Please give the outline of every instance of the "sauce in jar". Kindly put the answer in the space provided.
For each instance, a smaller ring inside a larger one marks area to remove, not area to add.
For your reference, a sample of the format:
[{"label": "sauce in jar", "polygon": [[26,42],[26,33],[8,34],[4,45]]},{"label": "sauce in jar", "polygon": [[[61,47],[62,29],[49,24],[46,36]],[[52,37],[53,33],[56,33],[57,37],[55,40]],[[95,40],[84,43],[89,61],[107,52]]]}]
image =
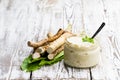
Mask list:
[{"label": "sauce in jar", "polygon": [[64,60],[65,64],[66,64],[73,67],[82,68],[86,68],[94,66],[97,64],[98,64],[99,60],[100,52],[100,48],[98,43],[94,38],[94,43],[87,42],[83,42],[82,39],[82,37],[81,37],[73,36],[75,37],[71,37],[67,38],[64,46]]}]

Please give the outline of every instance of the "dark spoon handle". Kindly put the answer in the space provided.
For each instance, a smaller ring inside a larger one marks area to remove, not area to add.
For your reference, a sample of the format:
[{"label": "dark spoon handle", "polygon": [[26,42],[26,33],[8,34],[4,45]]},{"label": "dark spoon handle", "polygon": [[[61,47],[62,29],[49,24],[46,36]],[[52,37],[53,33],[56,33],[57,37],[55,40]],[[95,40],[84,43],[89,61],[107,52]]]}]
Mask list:
[{"label": "dark spoon handle", "polygon": [[101,30],[105,25],[104,21],[101,25],[91,38],[94,38]]}]

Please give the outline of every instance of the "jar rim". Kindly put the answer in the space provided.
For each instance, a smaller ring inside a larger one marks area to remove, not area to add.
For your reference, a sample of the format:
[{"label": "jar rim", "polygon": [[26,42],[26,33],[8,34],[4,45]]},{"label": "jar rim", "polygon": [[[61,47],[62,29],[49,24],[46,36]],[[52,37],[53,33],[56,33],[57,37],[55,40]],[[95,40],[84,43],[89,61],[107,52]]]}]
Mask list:
[{"label": "jar rim", "polygon": [[[99,46],[99,44],[97,40],[95,39],[94,38],[94,43],[90,43],[90,45],[88,46],[86,46],[88,42],[89,45],[88,41],[87,43],[85,42],[81,43],[84,44],[86,43],[86,45],[81,45],[72,43],[67,39],[72,38],[70,37],[68,38],[67,38],[65,42],[65,46],[70,47],[68,48],[72,48],[76,50],[83,50],[81,51],[88,50],[86,51],[91,50],[98,48]],[[81,39],[81,37],[75,36],[73,37],[77,37]]]}]

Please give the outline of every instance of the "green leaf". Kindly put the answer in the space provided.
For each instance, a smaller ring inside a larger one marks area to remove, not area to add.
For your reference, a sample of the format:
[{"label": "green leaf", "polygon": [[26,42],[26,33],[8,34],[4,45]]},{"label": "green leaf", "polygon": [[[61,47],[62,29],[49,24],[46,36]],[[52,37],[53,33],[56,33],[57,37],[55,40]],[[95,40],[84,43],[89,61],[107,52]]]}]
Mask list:
[{"label": "green leaf", "polygon": [[62,60],[64,57],[64,52],[63,51],[61,52],[52,60],[40,60],[42,61],[38,64],[41,66],[46,65],[50,65]]},{"label": "green leaf", "polygon": [[37,70],[42,66],[39,66],[39,61],[29,64],[27,68],[26,67],[26,72],[29,72]]},{"label": "green leaf", "polygon": [[32,59],[32,55],[31,55],[24,59],[24,60],[21,65],[21,70],[28,72],[34,71],[40,68],[45,65],[51,65],[63,59],[64,57],[64,52],[63,51],[61,52],[52,60],[48,60],[47,55],[46,57],[42,57],[37,59]]},{"label": "green leaf", "polygon": [[40,68],[42,66],[39,66],[39,62],[44,59],[46,58],[44,58],[32,59],[32,55],[28,56],[28,57],[24,59],[23,63],[21,65],[21,70],[28,72],[36,70]]},{"label": "green leaf", "polygon": [[56,59],[64,55],[64,51],[62,51],[57,55],[56,55],[54,59]]},{"label": "green leaf", "polygon": [[82,39],[83,42],[87,42],[94,43],[94,39],[91,38],[87,36],[86,36],[83,38]]},{"label": "green leaf", "polygon": [[47,65],[51,65],[58,62],[59,61],[60,61],[65,57],[63,56],[60,57],[56,59],[51,60],[47,61],[49,60],[43,60],[38,64],[41,66]]},{"label": "green leaf", "polygon": [[42,60],[47,59],[43,57],[39,57],[41,58],[34,59],[28,62],[31,63],[36,62]]},{"label": "green leaf", "polygon": [[22,71],[23,70],[26,70],[28,67],[29,63],[32,59],[32,55],[31,55],[26,58],[24,60],[21,66]]}]

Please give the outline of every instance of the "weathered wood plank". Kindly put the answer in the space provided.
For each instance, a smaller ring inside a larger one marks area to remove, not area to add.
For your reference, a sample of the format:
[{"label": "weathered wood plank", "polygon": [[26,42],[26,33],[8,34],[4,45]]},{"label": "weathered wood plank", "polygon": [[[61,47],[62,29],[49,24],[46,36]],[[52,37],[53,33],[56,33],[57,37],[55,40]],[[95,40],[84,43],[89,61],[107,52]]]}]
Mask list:
[{"label": "weathered wood plank", "polygon": [[[94,33],[98,28],[103,21],[104,21],[103,16],[103,8],[102,10],[101,5],[98,0],[88,1],[90,0],[83,0],[84,7],[83,5],[84,9],[82,10],[84,11],[83,18],[85,30],[89,36],[92,36]],[[102,69],[101,71],[98,71],[102,68],[97,68],[96,70],[96,67],[99,67],[97,66],[92,68],[90,68],[91,73],[90,74],[92,80],[99,80],[104,79],[102,78],[103,76],[101,73]],[[92,70],[95,69],[94,71]]]},{"label": "weathered wood plank", "polygon": [[33,73],[32,78],[35,79],[41,79],[45,80],[50,79],[57,80],[61,79],[66,80],[75,80],[73,79],[79,80],[83,79],[84,80],[90,80],[90,74],[93,80],[119,80],[120,78],[120,50],[119,52],[120,44],[119,46],[120,42],[119,32],[120,32],[119,22],[120,6],[119,8],[120,1],[118,0],[113,1],[111,0],[91,0],[93,1],[87,0],[74,0],[76,1],[70,0],[18,0],[0,0],[0,55],[1,53],[0,60],[0,78],[1,80],[20,79],[24,80],[25,79],[29,79],[31,73],[27,73],[20,70],[20,65],[25,57],[26,57],[31,53],[32,49],[33,48],[29,48],[26,44],[28,40],[35,41],[37,41],[45,37],[46,37],[47,32],[51,32],[56,33],[57,31],[60,27],[65,29],[70,21],[71,25],[72,24],[74,33],[78,33],[83,30],[84,27],[85,29],[90,36],[94,33],[101,23],[102,21],[106,21],[106,25],[103,31],[98,35],[100,41],[101,49],[102,47],[101,59],[99,63],[96,67],[90,69],[91,71],[91,75],[89,69],[77,69],[69,67],[64,64],[64,60],[58,63],[51,66],[45,66],[38,70],[34,72]]},{"label": "weathered wood plank", "polygon": [[[3,37],[1,37],[1,50],[3,54],[3,56],[0,56],[1,62],[0,60],[1,64],[0,67],[5,67],[3,66],[4,64],[6,69],[2,68],[1,71],[0,75],[1,77],[0,79],[4,79],[6,78],[7,80],[14,79],[29,79],[30,75],[30,73],[26,73],[21,71],[20,69],[20,65],[24,58],[28,56],[29,55],[32,48],[29,48],[26,44],[28,40],[32,40],[32,38],[35,42],[37,40],[36,38],[38,37],[40,32],[43,29],[39,29],[42,28],[38,25],[42,24],[39,22],[42,16],[42,15],[38,14],[40,13],[35,4],[36,3],[38,2],[34,1],[30,1],[28,0],[26,1],[22,0],[24,1],[15,0],[11,2],[11,0],[9,3],[9,0],[6,0],[2,1],[2,4],[6,4],[6,5],[2,7],[5,8],[3,12],[5,13],[2,19],[4,22],[2,26],[1,31],[3,31],[1,35],[3,35]],[[17,73],[16,75],[14,74]],[[11,7],[10,5],[11,3]],[[9,10],[8,8],[9,6]],[[5,75],[7,76],[4,76]]]},{"label": "weathered wood plank", "polygon": [[19,43],[14,43],[18,41],[17,40],[18,37],[15,33],[14,35],[15,30],[13,26],[14,21],[10,19],[12,19],[15,17],[12,18],[11,13],[8,12],[10,11],[6,11],[7,2],[9,1],[3,0],[5,1],[1,1],[0,6],[0,55],[1,53],[0,60],[0,78],[1,80],[5,80],[7,77],[9,73],[10,67],[11,69],[10,65],[12,64],[11,61],[15,55],[14,51],[16,50],[17,46],[15,46]]},{"label": "weathered wood plank", "polygon": [[[51,24],[50,25],[51,27],[49,31],[51,31],[55,33],[60,27],[64,28],[65,29],[68,25],[69,21],[73,26],[73,32],[75,33],[79,33],[81,28],[79,27],[83,25],[81,17],[82,17],[82,11],[79,11],[82,9],[81,4],[83,3],[79,2],[78,4],[76,3],[73,4],[74,0],[73,2],[65,2],[65,5],[64,6],[62,5],[50,7],[49,5],[49,7],[50,11],[52,9],[51,13],[46,12],[43,14],[48,16],[46,17],[45,15],[45,23],[47,20],[48,24],[51,20]],[[44,79],[42,80],[46,79],[59,80],[61,79],[66,80],[70,79],[71,80],[78,79],[76,80],[82,79],[86,80],[90,80],[90,76],[89,69],[77,69],[69,67],[64,64],[64,60],[51,66],[45,66],[34,72],[33,73],[32,77],[34,78],[32,79]],[[42,26],[49,27],[49,25],[45,25],[45,24]],[[49,17],[51,18],[49,22]],[[45,8],[44,8],[45,10],[47,9]],[[47,15],[48,14],[50,15]],[[79,23],[80,22],[82,23]]]},{"label": "weathered wood plank", "polygon": [[[105,4],[103,0],[103,2],[100,0],[95,2],[99,2],[97,4],[98,13],[93,11],[91,6],[91,12],[92,11],[94,15],[93,15],[92,19],[88,18],[88,19],[90,23],[86,25],[91,25],[93,21],[94,23],[93,27],[94,26],[98,24],[97,22],[102,20],[106,22],[106,25],[103,31],[99,34],[102,34],[98,36],[99,38],[100,43],[102,51],[101,56],[100,63],[96,67],[91,69],[92,75],[92,79],[95,80],[103,79],[104,80],[118,80],[119,78],[118,73],[116,69],[114,64],[113,63],[113,58],[115,58],[116,59],[114,55],[113,56],[114,50],[114,49],[112,45],[113,44],[115,44],[109,40],[109,37],[113,37],[116,36],[110,31],[115,31],[114,27],[112,26],[111,25],[111,24],[114,25],[113,19],[112,21],[110,18],[111,16],[114,19],[112,16],[111,11],[109,12],[110,9],[105,6],[110,3],[106,2]],[[95,29],[91,29],[91,31],[95,31]],[[90,27],[86,27],[89,28],[90,30]],[[88,8],[89,10],[90,8],[90,7]],[[112,11],[114,11],[113,9]],[[87,4],[88,6],[88,3]],[[96,21],[97,20],[99,21]]]},{"label": "weathered wood plank", "polygon": [[115,38],[111,40],[115,43],[114,46],[115,51],[114,54],[115,58],[113,60],[114,66],[115,64],[115,69],[117,70],[119,78],[120,78],[120,66],[119,68],[120,64],[120,49],[119,51],[120,45],[119,46],[120,42],[120,38],[118,33],[116,33],[115,36]]},{"label": "weathered wood plank", "polygon": [[[96,79],[110,80],[117,80],[118,79],[118,75],[116,69],[114,68],[113,59],[114,55],[113,57],[113,48],[111,43],[109,39],[107,34],[105,34],[105,31],[101,36],[100,40],[101,50],[102,50],[101,54],[100,58],[101,56],[100,60],[99,65],[92,69],[92,75],[93,79],[98,80]],[[107,33],[110,35],[110,34],[108,31]]]},{"label": "weathered wood plank", "polygon": [[[28,78],[26,78],[26,77],[25,75],[26,75],[29,74],[22,71],[19,69],[20,65],[26,56],[27,57],[30,53],[31,55],[30,50],[31,52],[32,48],[29,48],[26,44],[28,40],[37,41],[44,37],[45,34],[46,36],[46,30],[47,32],[49,27],[41,26],[45,24],[46,26],[47,25],[49,24],[48,21],[46,25],[46,22],[44,24],[43,22],[45,17],[44,15],[43,17],[44,13],[41,14],[41,9],[37,9],[42,6],[36,4],[38,3],[35,1],[26,1],[27,6],[25,5],[24,5],[19,8],[21,8],[20,12],[21,10],[21,14],[18,16],[23,16],[19,19],[21,23],[21,21],[25,21],[20,24],[23,26],[23,27],[17,30],[24,30],[23,32],[21,31],[17,32],[20,33],[22,32],[23,34],[20,36],[18,37],[22,38],[21,43],[20,41],[21,45],[19,47],[18,51],[19,51],[14,58],[12,62],[15,64],[12,65],[13,69],[11,70],[10,77],[8,78],[12,79],[29,79],[30,76],[30,74]],[[14,75],[14,73],[17,73],[22,75]],[[26,9],[24,12],[25,7]],[[21,2],[20,2],[21,4],[23,3]],[[49,19],[48,17],[47,19]],[[24,76],[23,74],[24,74],[25,74]],[[40,7],[37,7],[38,6]]]}]

